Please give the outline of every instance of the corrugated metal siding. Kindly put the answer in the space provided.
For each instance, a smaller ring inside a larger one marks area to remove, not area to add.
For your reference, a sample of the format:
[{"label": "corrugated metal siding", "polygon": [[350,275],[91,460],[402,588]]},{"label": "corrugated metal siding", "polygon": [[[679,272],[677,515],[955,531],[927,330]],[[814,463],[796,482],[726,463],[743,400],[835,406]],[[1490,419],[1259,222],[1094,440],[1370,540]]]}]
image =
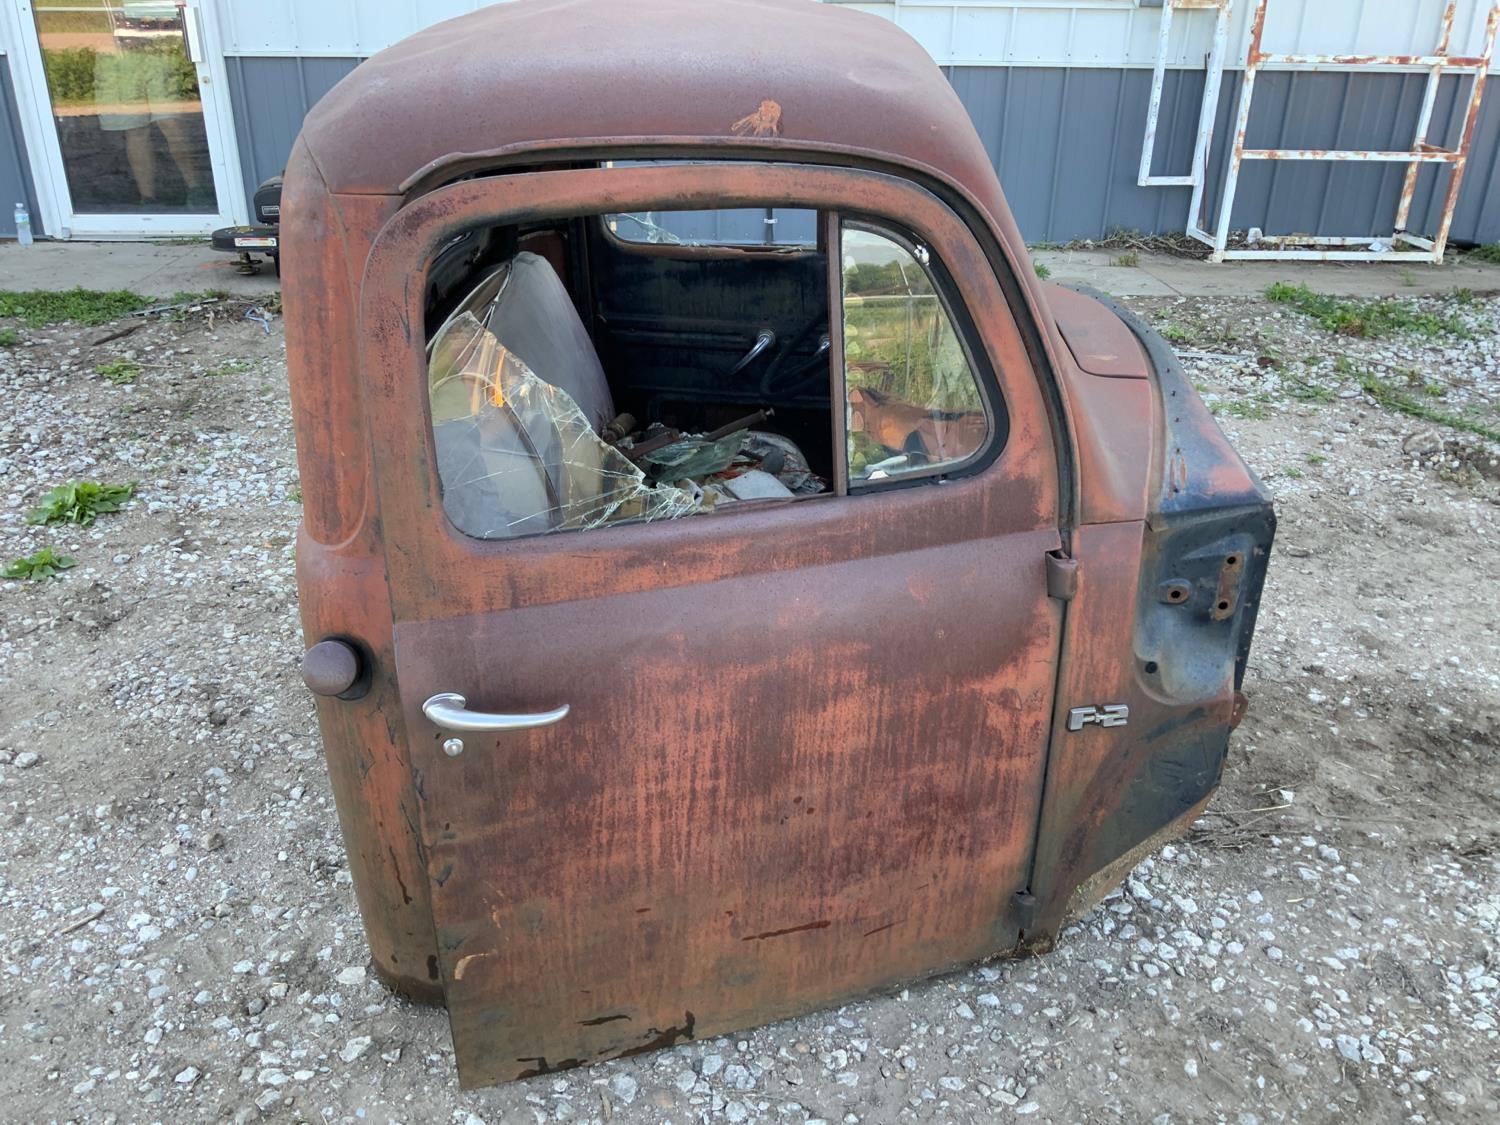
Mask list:
[{"label": "corrugated metal siding", "polygon": [[[958,67],[947,71],[997,167],[1022,231],[1032,243],[1103,237],[1115,229],[1178,234],[1186,227],[1188,189],[1137,187],[1136,178],[1150,86],[1149,72],[1129,70]],[[1418,75],[1263,74],[1259,82],[1249,139],[1251,146],[1404,148],[1410,143],[1420,105],[1423,79]],[[1403,171],[1400,166],[1250,165],[1243,171],[1233,226],[1240,231],[1256,225],[1270,233],[1390,234]],[[247,190],[282,169],[307,109],[358,63],[357,59],[230,58],[229,76]],[[1455,224],[1454,237],[1465,241],[1500,242],[1500,192],[1495,179],[1500,149],[1499,93],[1487,100]],[[1158,142],[1157,172],[1185,172],[1190,164],[1203,83],[1202,72],[1170,71],[1167,76]],[[1220,103],[1211,203],[1223,178],[1222,140],[1228,136],[1239,90],[1238,75],[1230,74]],[[1431,232],[1441,201],[1434,189],[1446,171],[1425,170],[1414,210],[1414,227]],[[1461,81],[1444,82],[1434,120],[1440,126],[1456,128],[1463,110]]]},{"label": "corrugated metal siding", "polygon": [[[1160,7],[1138,7],[1134,0],[864,0],[846,5],[892,19],[918,39],[941,65],[1096,67],[1151,67],[1155,60]],[[487,5],[484,0],[213,0],[227,55],[366,57],[423,27]],[[1408,53],[1433,49],[1444,0],[1273,0],[1266,30],[1269,51],[1311,53]],[[1174,67],[1200,68],[1211,44],[1214,15],[1208,11],[1179,11],[1167,62]],[[1461,0],[1455,30],[1454,50],[1477,52],[1489,0]],[[1243,60],[1254,0],[1238,0],[1231,35],[1231,58]],[[622,18],[628,18],[628,4],[621,2]]]},{"label": "corrugated metal siding", "polygon": [[[1089,4],[1055,0],[864,0],[849,6],[891,19],[915,37],[940,64],[1119,68],[1155,65],[1161,5],[1137,7],[1133,0],[1093,0]],[[1393,54],[1427,53],[1436,47],[1440,18],[1448,0],[1272,0],[1268,10],[1265,49],[1274,53]],[[1210,48],[1216,16],[1212,11],[1177,11],[1167,61],[1170,67],[1201,67]],[[1452,47],[1456,53],[1479,53],[1490,0],[1459,0]],[[1255,0],[1236,0],[1229,36],[1230,60],[1244,63]]]},{"label": "corrugated metal siding", "polygon": [[[1115,229],[1177,234],[1185,229],[1191,190],[1183,188],[1139,188],[1136,180],[1150,88],[1150,73],[1133,70],[959,67],[948,72],[994,161],[1023,234],[1034,243],[1102,237]],[[1252,147],[1409,148],[1420,108],[1424,78],[1416,75],[1293,74],[1272,72],[1259,78],[1248,141]],[[1240,231],[1256,225],[1269,233],[1315,233],[1325,235],[1389,235],[1393,223],[1405,166],[1247,163],[1242,173],[1231,227]],[[1460,241],[1500,241],[1500,192],[1494,183],[1500,146],[1500,98],[1487,99],[1452,233]],[[1202,72],[1176,71],[1167,74],[1159,129],[1156,172],[1183,174],[1189,169],[1203,84]],[[1211,172],[1209,226],[1213,227],[1239,89],[1239,74],[1229,74],[1221,100]],[[1427,169],[1420,180],[1412,224],[1415,231],[1432,233],[1442,204],[1436,186],[1446,183],[1446,171]],[[1433,140],[1460,126],[1466,93],[1457,79],[1444,82],[1434,116]]]},{"label": "corrugated metal siding", "polygon": [[19,118],[8,57],[0,53],[0,237],[14,237],[16,233],[14,218],[14,203],[24,201],[29,208],[34,235],[43,235],[42,225]]},{"label": "corrugated metal siding", "polygon": [[306,114],[319,99],[358,64],[358,58],[249,58],[231,57],[226,60],[237,142],[248,199],[261,181],[282,171]]}]

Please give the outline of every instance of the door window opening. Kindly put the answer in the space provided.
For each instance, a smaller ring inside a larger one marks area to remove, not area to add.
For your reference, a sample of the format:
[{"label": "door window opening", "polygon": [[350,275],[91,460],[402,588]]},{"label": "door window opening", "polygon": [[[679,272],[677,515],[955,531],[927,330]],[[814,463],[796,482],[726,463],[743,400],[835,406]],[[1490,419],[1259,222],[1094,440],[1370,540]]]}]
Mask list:
[{"label": "door window opening", "polygon": [[[989,441],[991,415],[943,299],[915,244],[872,228],[845,226],[842,236],[844,323],[830,329],[831,260],[816,241],[774,246],[635,241],[621,237],[619,214],[515,227],[474,229],[444,246],[428,273],[427,307],[429,400],[445,513],[457,529],[474,538],[502,539],[713,512],[749,502],[833,496],[836,431],[847,427],[851,485],[864,489],[894,478],[940,475],[971,460]],[[652,212],[651,223],[658,230],[732,226],[746,211],[707,221],[701,212]],[[845,371],[831,371],[833,329],[851,350]],[[835,428],[835,409],[844,411],[848,426]]]}]

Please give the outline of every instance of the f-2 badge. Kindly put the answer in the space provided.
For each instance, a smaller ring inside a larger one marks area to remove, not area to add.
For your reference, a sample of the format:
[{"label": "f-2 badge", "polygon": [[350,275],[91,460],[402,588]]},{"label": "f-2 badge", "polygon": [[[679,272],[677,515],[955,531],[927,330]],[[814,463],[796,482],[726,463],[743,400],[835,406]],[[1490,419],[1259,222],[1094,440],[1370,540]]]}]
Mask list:
[{"label": "f-2 badge", "polygon": [[1122,727],[1128,725],[1129,715],[1129,706],[1121,704],[1096,707],[1079,707],[1071,709],[1068,716],[1067,729],[1071,732],[1077,732],[1089,725],[1095,725],[1103,727]]}]

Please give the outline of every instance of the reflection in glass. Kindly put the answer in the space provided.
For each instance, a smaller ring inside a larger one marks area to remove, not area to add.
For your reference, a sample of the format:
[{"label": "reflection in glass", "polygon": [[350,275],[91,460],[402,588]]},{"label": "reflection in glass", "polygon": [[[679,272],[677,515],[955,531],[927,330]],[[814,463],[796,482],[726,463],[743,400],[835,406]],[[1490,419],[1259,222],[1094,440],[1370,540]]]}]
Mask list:
[{"label": "reflection in glass", "polygon": [[64,168],[75,213],[151,213],[216,214],[218,210],[196,70],[185,49],[181,0],[35,0],[34,13]]},{"label": "reflection in glass", "polygon": [[849,474],[856,482],[878,480],[967,460],[983,446],[990,431],[981,393],[947,311],[925,266],[926,251],[874,231],[846,226],[842,239]]}]

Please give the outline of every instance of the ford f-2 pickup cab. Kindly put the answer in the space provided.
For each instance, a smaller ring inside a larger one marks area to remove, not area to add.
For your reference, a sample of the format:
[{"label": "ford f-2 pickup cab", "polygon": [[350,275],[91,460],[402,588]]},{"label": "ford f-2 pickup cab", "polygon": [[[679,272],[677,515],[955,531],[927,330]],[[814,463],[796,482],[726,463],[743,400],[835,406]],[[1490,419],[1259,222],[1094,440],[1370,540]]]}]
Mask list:
[{"label": "ford f-2 pickup cab", "polygon": [[360,65],[310,113],[286,171],[283,218],[287,336],[305,510],[297,554],[306,657],[349,860],[376,971],[400,994],[448,1006],[462,1082],[484,1085],[666,1047],[846,1001],[984,958],[1040,952],[1146,854],[1190,825],[1220,782],[1275,524],[1266,493],[1217,428],[1163,340],[1109,299],[1040,282],[970,119],[934,62],[890,22],[810,0],[517,0],[434,26]]}]

